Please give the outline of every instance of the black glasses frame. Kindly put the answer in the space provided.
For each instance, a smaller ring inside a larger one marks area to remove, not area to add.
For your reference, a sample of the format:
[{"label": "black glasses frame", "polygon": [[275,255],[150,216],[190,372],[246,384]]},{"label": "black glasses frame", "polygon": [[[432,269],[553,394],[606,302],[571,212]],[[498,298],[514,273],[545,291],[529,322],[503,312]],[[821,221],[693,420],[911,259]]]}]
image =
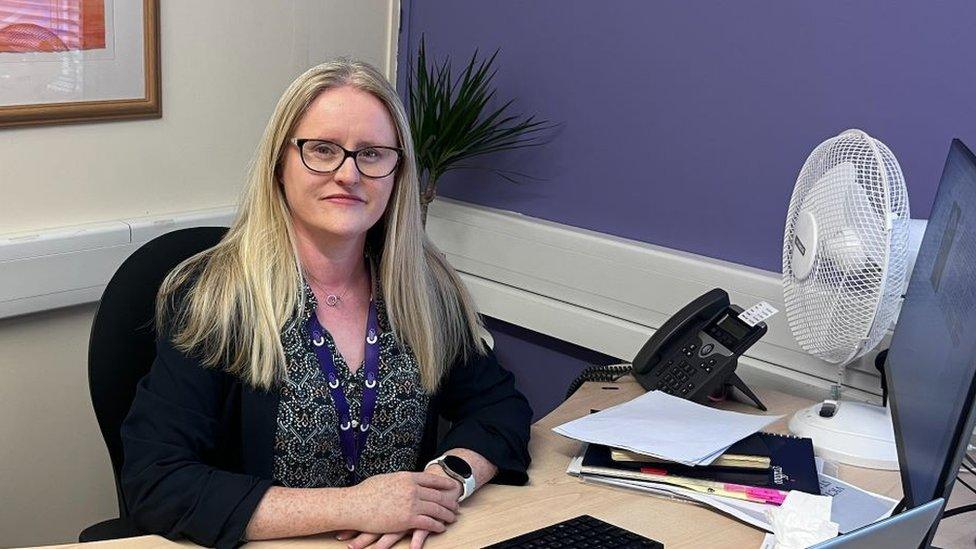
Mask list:
[{"label": "black glasses frame", "polygon": [[[320,139],[306,139],[295,138],[288,140],[298,148],[303,165],[309,170],[315,173],[322,174],[334,173],[343,165],[348,158],[352,158],[355,166],[361,176],[372,179],[380,179],[388,176],[394,173],[398,168],[403,156],[403,150],[397,147],[379,146],[369,146],[354,150],[349,150],[334,142]],[[336,146],[343,151],[343,157],[335,169],[327,171],[316,170],[311,167],[305,157],[304,145],[309,142],[326,143]],[[380,176],[372,176],[365,174],[358,164],[358,154],[368,149],[383,149],[395,151],[397,154],[397,159],[392,169],[384,175]]]}]

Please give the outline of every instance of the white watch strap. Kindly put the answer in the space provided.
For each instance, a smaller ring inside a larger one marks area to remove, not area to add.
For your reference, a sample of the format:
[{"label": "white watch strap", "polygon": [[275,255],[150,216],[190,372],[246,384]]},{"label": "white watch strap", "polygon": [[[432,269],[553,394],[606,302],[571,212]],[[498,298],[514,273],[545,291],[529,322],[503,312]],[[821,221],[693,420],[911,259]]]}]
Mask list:
[{"label": "white watch strap", "polygon": [[462,485],[462,493],[458,499],[458,503],[464,500],[468,497],[475,491],[476,485],[476,481],[473,474],[469,477],[465,478],[450,469],[444,462],[444,455],[432,460],[425,465],[425,469],[431,465],[436,464],[439,466],[452,478],[459,481]]}]

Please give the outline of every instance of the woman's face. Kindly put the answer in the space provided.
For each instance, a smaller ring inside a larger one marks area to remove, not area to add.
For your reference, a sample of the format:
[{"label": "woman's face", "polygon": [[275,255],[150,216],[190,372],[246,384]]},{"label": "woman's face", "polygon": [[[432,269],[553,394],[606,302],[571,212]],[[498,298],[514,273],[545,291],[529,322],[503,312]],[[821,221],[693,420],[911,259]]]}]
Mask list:
[{"label": "woman's face", "polygon": [[[314,238],[334,241],[361,238],[383,216],[392,191],[396,172],[378,179],[365,177],[359,172],[353,159],[348,157],[336,171],[324,174],[311,171],[303,163],[300,150],[295,144],[287,142],[281,173],[283,188],[295,228]],[[397,134],[391,117],[383,102],[371,94],[350,86],[343,86],[323,91],[310,105],[307,111],[300,120],[292,137],[299,139],[313,139],[330,141],[352,151],[371,146],[398,147]]]}]

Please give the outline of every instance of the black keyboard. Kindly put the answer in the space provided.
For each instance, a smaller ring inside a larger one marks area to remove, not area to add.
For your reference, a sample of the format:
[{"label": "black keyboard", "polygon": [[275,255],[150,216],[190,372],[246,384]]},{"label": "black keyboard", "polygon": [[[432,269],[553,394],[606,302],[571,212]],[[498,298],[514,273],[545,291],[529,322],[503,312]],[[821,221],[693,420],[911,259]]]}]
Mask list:
[{"label": "black keyboard", "polygon": [[648,548],[663,549],[663,544],[587,515],[582,515],[563,522],[536,530],[484,548],[486,549],[521,548],[597,548],[601,549],[620,548]]}]

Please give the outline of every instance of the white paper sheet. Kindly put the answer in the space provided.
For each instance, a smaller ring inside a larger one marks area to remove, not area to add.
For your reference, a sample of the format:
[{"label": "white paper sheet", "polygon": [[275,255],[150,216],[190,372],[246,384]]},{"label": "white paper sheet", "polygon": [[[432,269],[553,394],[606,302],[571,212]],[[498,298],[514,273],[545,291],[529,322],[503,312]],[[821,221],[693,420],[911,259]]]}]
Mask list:
[{"label": "white paper sheet", "polygon": [[588,447],[588,443],[582,443],[579,452],[571,459],[567,470],[567,474],[578,477],[581,473],[582,463],[585,453]]},{"label": "white paper sheet", "polygon": [[[629,481],[614,478],[590,475],[580,475],[579,477],[583,482],[601,485],[613,486],[633,490],[638,490],[645,494],[655,497],[688,503],[700,506],[704,506],[705,504],[689,498],[673,490],[674,486],[650,483],[640,486],[632,486],[625,484]],[[622,482],[617,483],[618,479]]]},{"label": "white paper sheet", "polygon": [[694,501],[730,515],[742,521],[764,530],[771,531],[771,525],[765,515],[766,505],[741,500],[713,497],[700,492],[684,489],[676,486],[651,482],[635,481],[590,475],[580,475],[588,482],[630,489],[659,496],[661,492],[668,492],[674,497]]},{"label": "white paper sheet", "polygon": [[630,401],[566,423],[552,429],[558,434],[584,442],[595,443],[628,450],[688,465],[708,465],[731,445],[778,420],[781,416],[745,414],[720,410],[702,405],[658,391],[650,391]]},{"label": "white paper sheet", "polygon": [[833,502],[831,520],[839,524],[839,532],[843,534],[885,518],[889,516],[897,504],[897,500],[864,490],[826,474],[820,474],[821,494],[832,496]]}]

